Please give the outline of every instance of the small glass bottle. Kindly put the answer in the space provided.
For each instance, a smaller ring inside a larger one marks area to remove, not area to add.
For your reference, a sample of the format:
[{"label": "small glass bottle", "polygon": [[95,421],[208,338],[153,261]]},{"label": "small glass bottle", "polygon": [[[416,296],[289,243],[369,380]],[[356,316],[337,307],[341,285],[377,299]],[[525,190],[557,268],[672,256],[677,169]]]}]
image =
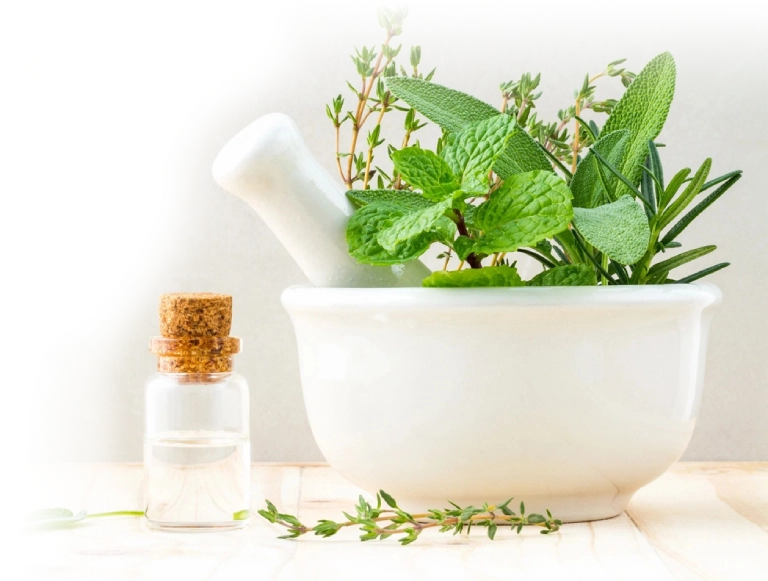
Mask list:
[{"label": "small glass bottle", "polygon": [[249,391],[245,379],[233,371],[233,355],[241,350],[240,338],[230,337],[232,302],[231,296],[206,293],[179,293],[162,295],[159,308],[161,336],[150,339],[150,350],[158,356],[158,373],[147,383],[144,459],[145,483],[145,515],[150,528],[172,530],[227,530],[243,528],[248,524],[250,495]]}]

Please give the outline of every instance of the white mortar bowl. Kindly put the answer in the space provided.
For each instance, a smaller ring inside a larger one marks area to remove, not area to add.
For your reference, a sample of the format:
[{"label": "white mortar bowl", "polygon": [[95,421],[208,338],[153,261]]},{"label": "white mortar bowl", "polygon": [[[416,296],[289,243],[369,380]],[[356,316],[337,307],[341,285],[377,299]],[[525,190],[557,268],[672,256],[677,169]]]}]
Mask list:
[{"label": "white mortar bowl", "polygon": [[352,483],[372,493],[384,488],[407,509],[442,508],[448,499],[461,504],[499,503],[511,496],[525,501],[528,512],[543,512],[546,508],[566,522],[609,518],[622,512],[637,489],[657,478],[682,455],[691,437],[702,393],[707,335],[713,313],[722,298],[718,288],[708,284],[658,286],[440,289],[416,288],[387,289],[290,287],[281,297],[295,327],[304,397],[313,434],[327,461]]}]

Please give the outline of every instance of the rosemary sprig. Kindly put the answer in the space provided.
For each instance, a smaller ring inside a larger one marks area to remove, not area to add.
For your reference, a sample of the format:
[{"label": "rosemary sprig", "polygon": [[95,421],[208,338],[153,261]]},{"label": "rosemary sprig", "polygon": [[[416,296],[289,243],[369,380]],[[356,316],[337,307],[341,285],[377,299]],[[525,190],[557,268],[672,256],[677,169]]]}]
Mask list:
[{"label": "rosemary sprig", "polygon": [[[496,506],[484,503],[482,507],[467,506],[463,507],[449,501],[451,508],[439,509],[429,509],[426,513],[411,514],[401,509],[393,497],[381,489],[376,496],[375,508],[361,496],[355,506],[356,514],[343,513],[346,520],[340,522],[322,519],[313,526],[306,526],[295,516],[279,512],[273,503],[266,499],[266,509],[259,510],[258,514],[268,521],[286,528],[289,533],[278,538],[292,539],[311,532],[324,538],[336,535],[342,528],[357,526],[362,533],[360,541],[381,540],[400,534],[398,542],[404,545],[414,542],[423,531],[430,528],[439,528],[440,533],[452,531],[454,535],[462,533],[466,527],[467,535],[473,526],[486,527],[488,538],[494,539],[499,526],[510,526],[519,534],[525,525],[542,526],[541,534],[550,534],[559,530],[562,523],[559,519],[554,519],[547,509],[547,517],[534,513],[526,515],[524,502],[520,502],[518,515],[508,507],[512,498]],[[382,508],[383,500],[389,508]]]}]

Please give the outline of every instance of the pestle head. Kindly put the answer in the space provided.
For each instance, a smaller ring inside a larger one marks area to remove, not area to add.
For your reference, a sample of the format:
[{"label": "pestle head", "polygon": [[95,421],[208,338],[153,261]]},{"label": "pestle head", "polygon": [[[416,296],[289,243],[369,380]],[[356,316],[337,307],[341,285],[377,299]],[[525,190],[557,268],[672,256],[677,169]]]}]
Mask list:
[{"label": "pestle head", "polygon": [[296,261],[311,282],[318,287],[368,287],[419,286],[430,271],[418,260],[407,264],[377,267],[358,263],[349,254],[346,238],[347,221],[354,210],[338,177],[332,176],[315,160],[306,146],[296,125],[290,117],[279,112],[260,117],[234,136],[223,148],[214,161],[212,171],[214,179],[221,187],[240,198],[255,210]]},{"label": "pestle head", "polygon": [[300,133],[296,125],[290,117],[281,113],[272,113],[261,117],[236,134],[222,149],[215,159],[212,168],[213,179],[225,190],[242,197],[254,181],[259,179],[262,165],[266,162],[285,153],[287,149],[297,146],[301,141]]}]

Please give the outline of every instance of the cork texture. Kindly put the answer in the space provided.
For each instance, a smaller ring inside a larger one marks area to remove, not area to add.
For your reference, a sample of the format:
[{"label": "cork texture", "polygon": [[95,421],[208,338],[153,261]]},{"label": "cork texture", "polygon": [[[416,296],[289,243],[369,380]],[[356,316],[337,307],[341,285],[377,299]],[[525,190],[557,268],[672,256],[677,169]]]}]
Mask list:
[{"label": "cork texture", "polygon": [[231,329],[232,309],[232,298],[228,295],[208,293],[174,293],[161,295],[159,308],[160,330],[162,337],[200,337],[204,336],[225,337],[229,335]]},{"label": "cork texture", "polygon": [[233,368],[233,354],[240,352],[241,342],[239,338],[229,336],[232,316],[232,298],[228,295],[208,293],[174,293],[161,295],[159,307],[159,316],[161,336],[150,339],[150,351],[158,356],[157,370],[164,373],[214,373],[231,372]]}]

